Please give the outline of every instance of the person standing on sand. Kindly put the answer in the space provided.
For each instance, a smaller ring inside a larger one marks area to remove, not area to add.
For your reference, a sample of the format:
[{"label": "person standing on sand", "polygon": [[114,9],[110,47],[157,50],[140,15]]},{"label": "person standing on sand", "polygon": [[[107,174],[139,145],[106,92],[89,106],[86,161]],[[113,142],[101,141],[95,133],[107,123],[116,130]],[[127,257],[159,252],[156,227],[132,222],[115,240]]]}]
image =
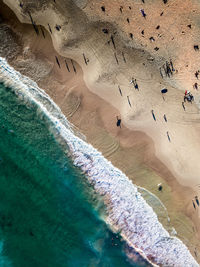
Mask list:
[{"label": "person standing on sand", "polygon": [[89,61],[88,57],[87,59],[86,57],[84,53],[83,52],[83,56],[85,64],[88,65]]},{"label": "person standing on sand", "polygon": [[198,196],[195,196],[195,199],[198,206],[199,206],[199,203]]},{"label": "person standing on sand", "polygon": [[146,12],[145,14],[144,9],[140,9],[141,12],[143,17],[146,19]]},{"label": "person standing on sand", "polygon": [[117,118],[116,116],[117,120],[116,126],[119,127],[120,127],[121,130],[121,119],[118,118],[118,115]]},{"label": "person standing on sand", "polygon": [[163,187],[161,183],[159,183],[158,186],[158,190],[161,191],[162,191]]},{"label": "person standing on sand", "polygon": [[195,73],[195,77],[198,79],[199,72],[197,70]]},{"label": "person standing on sand", "polygon": [[135,78],[134,85],[135,89],[139,91],[139,88],[136,80]]},{"label": "person standing on sand", "polygon": [[192,200],[193,206],[195,210],[196,208],[194,201]]},{"label": "person standing on sand", "polygon": [[120,86],[118,84],[118,88],[121,96],[122,96],[122,92]]},{"label": "person standing on sand", "polygon": [[156,121],[156,116],[155,118],[154,110],[151,110],[151,111],[154,121]]},{"label": "person standing on sand", "polygon": [[198,90],[198,84],[196,82],[193,86],[194,89]]},{"label": "person standing on sand", "polygon": [[170,75],[172,75],[172,71],[168,62],[166,62],[166,71],[169,78],[170,78]]},{"label": "person standing on sand", "polygon": [[167,130],[167,136],[170,143],[171,141],[171,139],[169,135],[169,132]]},{"label": "person standing on sand", "polygon": [[175,71],[172,60],[170,58],[170,63],[173,73]]}]

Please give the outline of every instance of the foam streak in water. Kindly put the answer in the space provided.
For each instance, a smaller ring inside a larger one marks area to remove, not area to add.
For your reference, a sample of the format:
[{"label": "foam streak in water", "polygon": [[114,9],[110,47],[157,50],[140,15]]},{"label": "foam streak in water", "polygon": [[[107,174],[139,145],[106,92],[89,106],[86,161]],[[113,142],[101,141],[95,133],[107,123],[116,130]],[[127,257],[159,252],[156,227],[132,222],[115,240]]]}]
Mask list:
[{"label": "foam streak in water", "polygon": [[169,233],[164,228],[158,219],[152,208],[148,205],[131,181],[118,169],[113,166],[110,162],[103,157],[101,153],[81,139],[74,135],[71,125],[67,120],[53,101],[48,96],[44,91],[38,88],[37,84],[32,81],[27,77],[23,76],[8,65],[5,59],[0,58],[0,80],[15,91],[15,93],[25,101],[30,102],[34,102],[38,107],[39,112],[46,114],[52,123],[52,130],[66,141],[72,155],[73,159],[75,165],[82,169],[98,193],[104,196],[104,201],[107,207],[107,221],[115,230],[119,231],[128,244],[134,248],[150,260],[158,265],[183,267],[199,266],[182,241],[175,237],[170,237]]}]

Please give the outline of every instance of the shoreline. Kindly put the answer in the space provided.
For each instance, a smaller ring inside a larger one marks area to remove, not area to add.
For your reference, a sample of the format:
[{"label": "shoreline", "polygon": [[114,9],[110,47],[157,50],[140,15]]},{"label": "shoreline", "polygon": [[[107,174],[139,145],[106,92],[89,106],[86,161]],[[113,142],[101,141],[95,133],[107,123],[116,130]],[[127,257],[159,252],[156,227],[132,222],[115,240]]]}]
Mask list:
[{"label": "shoreline", "polygon": [[[161,198],[162,202],[167,203],[167,208],[173,216],[170,215],[173,224],[173,219],[176,215],[176,210],[172,212],[169,207],[173,205],[173,201],[167,200],[167,196],[163,196],[157,192],[157,183],[161,181],[163,182],[163,177],[167,180],[174,192],[172,194],[170,188],[164,184],[164,189],[169,192],[163,193],[168,195],[168,199],[172,197],[174,201],[178,202],[178,210],[184,211],[185,205],[186,204],[188,208],[187,213],[193,216],[192,208],[188,207],[190,199],[193,193],[187,187],[187,193],[184,193],[184,201],[182,204],[180,199],[183,195],[184,187],[180,186],[175,180],[174,176],[170,172],[155,156],[155,150],[153,140],[148,137],[144,133],[132,131],[124,127],[124,125],[120,132],[116,127],[114,119],[119,113],[117,110],[89,91],[82,81],[82,72],[78,66],[77,69],[80,72],[79,76],[65,78],[65,71],[60,71],[57,67],[52,55],[48,59],[54,65],[50,73],[52,77],[39,82],[41,88],[45,88],[47,92],[61,108],[64,113],[68,115],[69,110],[67,109],[66,104],[73,101],[76,105],[78,100],[80,103],[78,109],[72,114],[70,120],[87,136],[87,140],[102,151],[105,156],[124,172],[126,173],[128,177],[138,184],[140,184]],[[41,53],[45,47],[44,42],[40,42],[43,48],[38,49],[39,44],[34,45],[30,48],[32,52],[44,58],[47,58],[49,51]],[[98,133],[102,138],[106,137],[108,139],[108,143],[113,142],[114,148],[107,149],[108,144],[104,144],[102,141],[95,138]],[[46,80],[50,84],[55,78],[58,92],[54,92],[55,88],[52,84],[51,88],[47,90]],[[153,176],[151,183],[153,179],[155,181],[151,184],[143,179],[141,176],[149,177],[148,176]],[[120,161],[124,155],[128,155],[132,157],[132,161]],[[139,154],[140,158],[136,165],[137,167],[132,169],[131,166]],[[89,133],[87,127],[94,122],[94,126],[91,125],[91,130],[94,133]],[[32,27],[23,25],[23,29],[28,28],[27,29]],[[91,103],[95,103],[97,107],[93,108]],[[50,46],[51,40],[48,35],[48,41]],[[137,152],[130,151],[135,148]],[[115,151],[119,151],[118,155],[116,155]],[[198,220],[196,220],[196,227],[198,224]],[[76,83],[75,79],[80,80]],[[132,147],[129,143],[133,143]],[[104,116],[109,113],[109,116]],[[61,80],[61,82],[56,81]],[[118,142],[121,144],[116,144]]]},{"label": "shoreline", "polygon": [[[197,262],[193,258],[188,249],[177,237],[171,237],[158,220],[156,215],[150,206],[145,201],[137,191],[137,189],[129,179],[118,169],[111,164],[107,159],[103,157],[101,153],[90,145],[74,135],[67,120],[56,105],[51,100],[51,99],[30,80],[22,76],[11,69],[4,60],[0,59],[4,70],[1,73],[1,77],[4,83],[14,89],[14,91],[19,97],[22,96],[27,101],[31,101],[39,107],[39,110],[48,116],[54,126],[53,131],[55,136],[61,136],[69,147],[72,154],[74,164],[83,171],[88,179],[93,185],[96,192],[103,196],[105,204],[107,208],[107,222],[111,227],[114,226],[121,235],[125,241],[146,259],[150,262],[154,262],[157,264],[175,266],[181,264],[187,266],[198,266]],[[47,99],[49,102],[46,107],[42,102],[47,103]]]}]

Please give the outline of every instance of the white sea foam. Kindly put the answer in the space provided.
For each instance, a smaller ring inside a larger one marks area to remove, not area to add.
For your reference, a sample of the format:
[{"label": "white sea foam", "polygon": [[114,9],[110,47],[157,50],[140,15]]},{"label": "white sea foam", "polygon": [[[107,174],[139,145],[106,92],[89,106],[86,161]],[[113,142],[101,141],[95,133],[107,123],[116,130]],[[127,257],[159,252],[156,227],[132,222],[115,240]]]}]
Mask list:
[{"label": "white sea foam", "polygon": [[4,244],[3,240],[0,240],[0,266],[5,266],[10,267],[14,266],[11,264],[10,258],[9,260],[8,257],[4,255]]},{"label": "white sea foam", "polygon": [[71,125],[64,116],[59,108],[48,96],[44,91],[38,88],[37,84],[26,77],[17,72],[7,64],[6,60],[0,57],[0,80],[15,90],[16,94],[27,102],[31,101],[38,105],[38,110],[46,115],[51,121],[57,134],[61,135],[65,139],[68,146],[73,157],[74,164],[82,169],[98,193],[104,196],[104,200],[108,210],[107,221],[113,228],[119,231],[128,244],[144,255],[150,260],[159,265],[166,266],[187,267],[199,266],[182,241],[175,237],[170,237],[169,233],[164,228],[158,219],[152,208],[148,205],[131,181],[118,169],[113,166],[109,161],[105,159],[99,151],[78,137],[74,135]]}]

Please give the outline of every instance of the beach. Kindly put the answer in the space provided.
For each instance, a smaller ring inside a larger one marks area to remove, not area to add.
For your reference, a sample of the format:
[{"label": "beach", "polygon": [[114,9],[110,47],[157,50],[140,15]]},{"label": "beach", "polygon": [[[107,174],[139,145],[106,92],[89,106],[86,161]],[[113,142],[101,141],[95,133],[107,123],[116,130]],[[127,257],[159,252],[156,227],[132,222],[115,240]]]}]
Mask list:
[{"label": "beach", "polygon": [[[95,211],[89,213],[95,213],[112,232],[120,242],[116,244],[115,237],[110,236],[111,246],[109,250],[112,254],[108,258],[109,265],[113,266],[111,261],[116,260],[116,254],[113,260],[112,246],[120,245],[119,250],[121,264],[128,266],[128,262],[141,266],[163,266],[199,266],[184,243],[171,232],[171,236],[159,221],[156,214],[140,192],[142,188],[137,188],[122,171],[115,167],[97,150],[80,137],[77,132],[63,114],[60,109],[43,90],[39,88],[35,82],[18,72],[8,65],[5,59],[0,58],[0,72],[2,109],[2,128],[5,137],[11,135],[2,143],[0,152],[3,156],[0,163],[12,162],[17,169],[19,184],[14,192],[14,197],[20,190],[25,196],[24,203],[29,202],[34,206],[39,199],[34,197],[32,189],[30,198],[27,202],[27,189],[33,186],[37,194],[42,194],[44,203],[39,202],[40,209],[44,209],[47,201],[48,204],[69,206],[69,211],[65,215],[59,208],[58,213],[69,221],[64,223],[62,232],[71,231],[70,222],[73,230],[72,237],[77,235],[83,239],[80,227],[76,229],[72,226],[83,221],[72,222],[68,215],[70,211],[76,213],[71,204],[67,205],[66,201],[51,200],[47,198],[52,187],[47,190],[42,186],[39,191],[38,184],[42,182],[46,187],[45,178],[51,183],[55,179],[61,178],[55,183],[54,194],[58,193],[58,200],[62,195],[57,191],[58,184],[69,183],[70,169],[66,160],[71,161],[74,171],[76,166],[77,175],[74,182],[64,190],[66,197],[70,196],[69,192],[75,193],[74,189],[78,188],[85,183],[84,189],[87,193],[87,200],[82,201],[86,204],[90,197],[94,198],[89,201]],[[13,239],[10,229],[12,232],[14,211],[9,206],[9,214],[3,215],[1,224],[3,241],[3,252],[9,241],[13,246],[13,241],[9,240],[9,236]],[[9,248],[0,256],[6,259],[6,266],[8,266],[8,260],[15,262],[14,266],[18,267],[23,258],[23,242],[12,257],[13,249]],[[42,172],[39,178],[55,156],[55,163],[51,163],[52,177],[46,176],[35,186],[37,179],[33,176],[38,174],[37,164],[41,164]],[[99,242],[98,236],[94,236],[94,231],[93,236],[85,234],[84,242],[88,251],[88,241],[90,250],[96,250],[95,242]],[[26,218],[26,208],[17,200],[17,206]],[[26,253],[28,262],[33,260],[33,252],[28,249]],[[78,213],[83,213],[83,218],[88,218],[88,213],[83,207],[79,208]],[[33,158],[36,167],[36,171],[31,170],[29,158]],[[46,266],[46,262],[38,257],[38,251],[34,256],[35,261],[41,260],[42,266]],[[42,221],[42,225],[47,223],[49,215],[37,218]],[[66,242],[65,254],[69,249],[70,242],[64,236],[64,243]],[[35,236],[30,228],[28,241],[29,247],[32,243],[30,236]],[[3,165],[1,180],[5,180],[4,172],[9,172]],[[27,226],[22,225],[22,233],[27,237]],[[59,262],[59,266],[63,266],[60,254],[54,259]],[[47,233],[49,228],[55,227],[56,221],[45,227]],[[52,150],[48,154],[47,148],[51,150],[57,146],[61,148],[56,153]],[[59,234],[56,239],[60,246],[64,246]],[[86,267],[92,261],[94,257],[90,256],[86,261]],[[108,234],[105,228],[104,239],[100,241],[105,243]],[[98,266],[102,253],[97,257],[97,262],[93,265]],[[24,172],[30,177],[24,180],[22,176]],[[19,227],[14,220],[17,233],[19,231]],[[64,266],[71,266],[71,264],[65,261]],[[23,109],[24,117],[18,111]],[[106,265],[106,258],[100,266]],[[72,265],[77,261],[72,257]],[[36,227],[37,235],[41,228]],[[56,252],[53,245],[49,248]],[[82,266],[83,257],[79,257]],[[30,139],[30,132],[35,135]],[[11,149],[8,143],[11,138]],[[38,153],[42,153],[44,157],[40,157]],[[4,200],[9,196],[5,193]],[[15,152],[20,153],[16,158]],[[34,116],[29,112],[36,112]],[[49,207],[45,212],[50,212]],[[20,160],[25,156],[26,160]],[[80,183],[77,188],[76,182]],[[68,256],[64,255],[67,261]],[[28,183],[28,188],[24,187]],[[10,199],[8,205],[12,203]],[[81,196],[84,193],[80,191]]]},{"label": "beach", "polygon": [[[7,24],[20,35],[19,44],[22,53],[15,58],[8,62],[18,70],[37,81],[39,86],[44,89],[48,94],[59,106],[68,119],[86,136],[88,142],[102,152],[104,156],[127,175],[134,183],[147,189],[159,197],[166,207],[173,226],[177,232],[177,236],[187,245],[193,255],[196,247],[198,261],[199,225],[198,211],[192,206],[192,200],[198,193],[198,176],[199,172],[198,159],[199,144],[198,135],[198,103],[186,105],[186,113],[182,108],[181,104],[184,93],[183,89],[186,84],[178,76],[184,76],[189,82],[189,77],[180,72],[169,81],[161,81],[160,74],[154,71],[155,64],[147,59],[149,55],[146,50],[141,58],[137,58],[137,53],[133,51],[134,57],[136,57],[136,69],[129,68],[131,62],[115,71],[111,68],[116,60],[113,56],[111,63],[106,65],[107,61],[110,61],[109,50],[105,50],[105,56],[97,62],[92,55],[96,51],[83,50],[86,46],[85,42],[82,50],[90,60],[87,67],[84,62],[83,57],[78,54],[81,48],[69,51],[60,43],[56,33],[53,37],[53,43],[59,54],[53,48],[50,36],[45,30],[45,40],[41,34],[37,37],[31,25],[21,24],[7,12]],[[139,91],[135,90],[133,86],[129,83],[132,76],[136,77],[139,85]],[[166,86],[169,91],[164,102],[159,90]],[[116,116],[122,116],[122,129],[116,127]],[[99,20],[102,14],[100,8],[88,4],[89,7],[99,11]],[[177,61],[174,65],[178,68],[183,62],[176,56]],[[158,193],[157,184],[163,184],[163,191]],[[152,119],[151,110],[153,109],[157,118],[156,122]],[[120,96],[118,88],[119,84],[125,97]],[[127,95],[129,95],[133,108],[127,103]],[[171,143],[167,140],[166,132],[170,132]],[[163,114],[167,114],[168,124],[163,120]],[[144,60],[148,70],[141,69]],[[55,55],[60,61],[61,69],[56,62]],[[65,59],[70,67],[70,72],[66,69]],[[74,60],[75,72],[69,56]],[[198,101],[198,92],[194,91],[194,95]],[[126,52],[129,58],[129,50],[125,49]],[[122,37],[119,33],[117,41]],[[116,20],[113,13],[112,15],[113,20]],[[69,57],[62,57],[65,53]],[[42,20],[37,22],[42,25]],[[153,78],[150,72],[152,68]],[[108,14],[106,19],[110,20]],[[106,7],[110,8],[106,2]]]}]

